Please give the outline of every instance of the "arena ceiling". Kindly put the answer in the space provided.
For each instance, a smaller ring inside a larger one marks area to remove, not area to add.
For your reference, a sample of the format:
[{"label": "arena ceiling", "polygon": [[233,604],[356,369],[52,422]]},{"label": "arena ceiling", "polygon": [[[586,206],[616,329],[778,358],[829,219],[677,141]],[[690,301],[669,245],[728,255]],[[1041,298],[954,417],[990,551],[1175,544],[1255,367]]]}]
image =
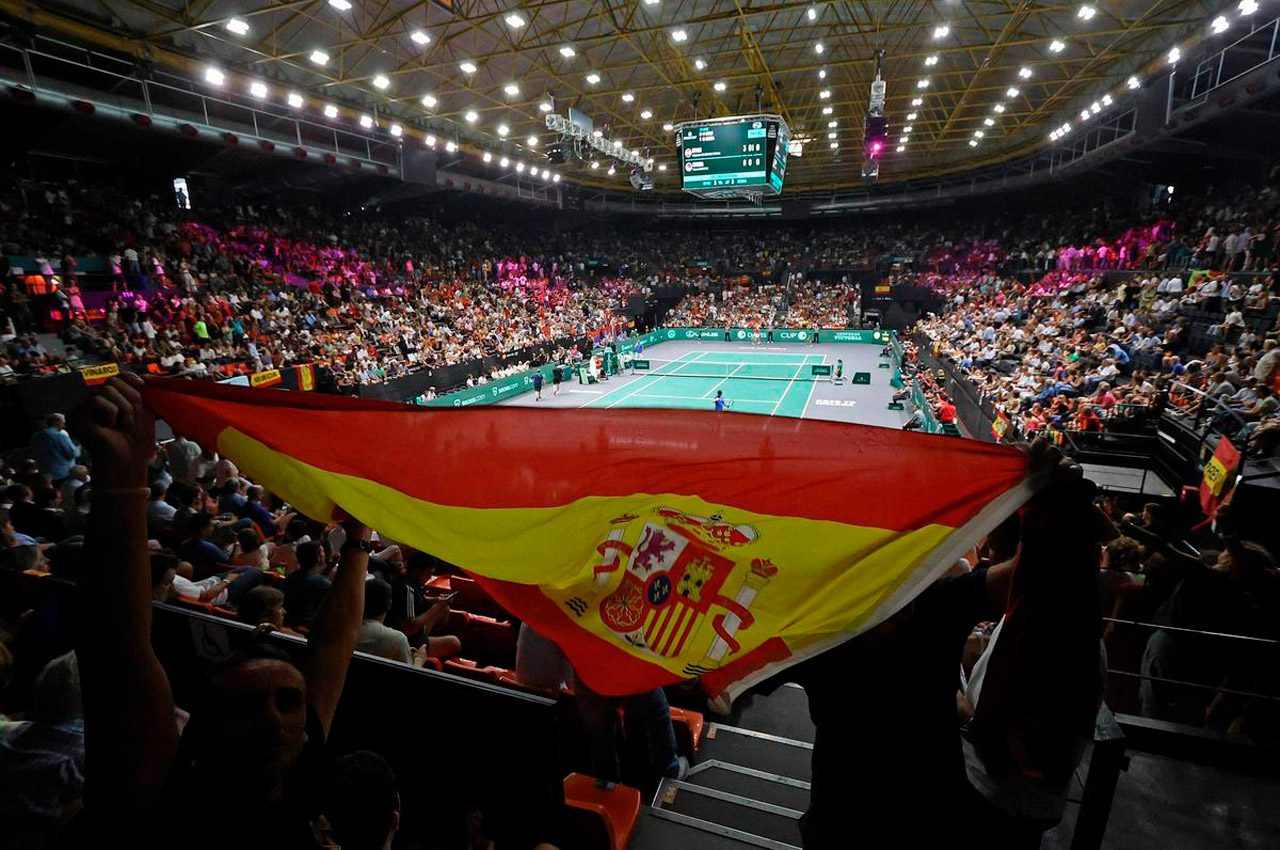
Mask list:
[{"label": "arena ceiling", "polygon": [[[1237,6],[1193,0],[1110,0],[1085,4],[999,0],[889,0],[885,2],[787,2],[783,0],[434,0],[296,0],[287,3],[248,0],[39,0],[40,23],[119,50],[142,51],[205,87],[204,68],[213,65],[225,72],[224,91],[248,98],[250,85],[282,107],[289,95],[318,116],[329,102],[404,124],[407,142],[430,132],[455,134],[466,150],[535,158],[550,139],[542,107],[554,93],[558,112],[575,105],[633,149],[647,150],[665,170],[656,174],[659,189],[677,189],[670,123],[701,116],[755,112],[758,86],[764,110],[782,114],[805,144],[803,155],[789,164],[787,192],[848,186],[859,181],[863,124],[878,50],[883,50],[890,134],[880,180],[912,179],[982,167],[1020,156],[1049,143],[1048,133],[1102,98],[1121,100],[1135,83],[1148,84],[1166,71],[1169,48],[1203,36],[1211,18],[1222,12],[1238,17]],[[603,170],[564,174],[570,181],[624,187],[626,169],[610,180]],[[0,0],[0,7],[18,16],[31,4]]]}]

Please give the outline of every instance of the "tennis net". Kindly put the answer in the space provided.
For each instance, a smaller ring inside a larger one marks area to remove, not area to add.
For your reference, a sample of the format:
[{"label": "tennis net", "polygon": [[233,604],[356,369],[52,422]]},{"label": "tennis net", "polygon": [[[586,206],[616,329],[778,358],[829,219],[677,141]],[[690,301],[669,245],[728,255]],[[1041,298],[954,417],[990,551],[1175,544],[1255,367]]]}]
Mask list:
[{"label": "tennis net", "polygon": [[637,359],[632,364],[634,371],[637,375],[647,374],[665,377],[799,381],[830,380],[832,366],[815,360],[793,363],[746,363],[735,360],[677,360]]}]

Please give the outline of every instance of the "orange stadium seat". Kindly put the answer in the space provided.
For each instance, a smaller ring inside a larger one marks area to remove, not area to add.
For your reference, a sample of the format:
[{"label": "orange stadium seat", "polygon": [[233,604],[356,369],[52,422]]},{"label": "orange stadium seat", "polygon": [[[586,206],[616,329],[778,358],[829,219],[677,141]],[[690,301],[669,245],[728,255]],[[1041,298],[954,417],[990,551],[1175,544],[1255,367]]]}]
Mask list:
[{"label": "orange stadium seat", "polygon": [[463,651],[467,656],[483,662],[508,668],[514,667],[518,632],[511,622],[498,621],[488,617],[471,614],[468,618],[465,640],[461,638]]},{"label": "orange stadium seat", "polygon": [[670,709],[671,718],[677,741],[677,748],[679,753],[687,758],[692,759],[700,749],[704,727],[704,716],[698,712],[673,706]]},{"label": "orange stadium seat", "polygon": [[571,846],[592,850],[625,850],[635,829],[639,814],[641,795],[637,789],[601,781],[580,773],[571,773],[564,779],[564,795],[568,818],[567,831],[573,839]]}]

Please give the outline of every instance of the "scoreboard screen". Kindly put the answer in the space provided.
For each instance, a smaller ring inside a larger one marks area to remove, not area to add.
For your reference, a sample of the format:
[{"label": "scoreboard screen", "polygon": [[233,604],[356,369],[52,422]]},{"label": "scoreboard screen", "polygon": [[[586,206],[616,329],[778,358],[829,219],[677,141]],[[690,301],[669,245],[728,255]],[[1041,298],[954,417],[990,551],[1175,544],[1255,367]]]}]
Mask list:
[{"label": "scoreboard screen", "polygon": [[778,116],[750,116],[683,123],[677,129],[678,156],[683,190],[704,197],[726,197],[745,192],[780,194],[784,180],[789,132],[786,123]]}]

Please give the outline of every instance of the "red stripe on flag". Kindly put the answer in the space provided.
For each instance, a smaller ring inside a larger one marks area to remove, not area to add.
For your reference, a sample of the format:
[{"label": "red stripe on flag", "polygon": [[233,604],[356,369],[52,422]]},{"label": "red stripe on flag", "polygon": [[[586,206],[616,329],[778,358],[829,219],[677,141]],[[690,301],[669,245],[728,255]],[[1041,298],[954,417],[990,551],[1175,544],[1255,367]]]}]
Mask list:
[{"label": "red stripe on flag", "polygon": [[[221,430],[231,426],[275,450],[323,470],[375,481],[412,497],[443,505],[482,508],[561,506],[584,498],[656,493],[685,495],[766,515],[803,517],[900,531],[935,524],[957,527],[973,517],[974,508],[1009,490],[1026,472],[1026,456],[1015,449],[978,442],[827,421],[701,411],[644,409],[613,410],[492,407],[435,410],[335,396],[250,389],[202,382],[151,378],[144,391],[149,404],[178,432],[212,446]],[[555,445],[557,451],[529,451],[538,446]]]}]

